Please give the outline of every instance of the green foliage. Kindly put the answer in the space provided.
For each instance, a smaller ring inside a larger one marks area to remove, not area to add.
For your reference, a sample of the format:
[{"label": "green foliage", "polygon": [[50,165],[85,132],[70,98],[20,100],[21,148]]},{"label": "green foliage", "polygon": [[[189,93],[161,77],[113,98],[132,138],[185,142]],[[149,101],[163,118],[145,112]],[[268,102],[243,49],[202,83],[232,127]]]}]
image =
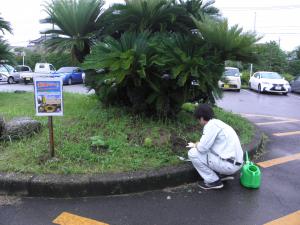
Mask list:
[{"label": "green foliage", "polygon": [[245,70],[243,72],[242,70],[241,77],[241,81],[242,85],[247,86],[248,86],[248,85],[250,78],[250,72]]},{"label": "green foliage", "polygon": [[217,21],[208,19],[202,22],[200,21],[195,21],[200,34],[206,43],[218,51],[218,55],[221,59],[223,61],[227,60],[252,62],[257,61],[257,56],[254,51],[254,44],[259,40],[254,33],[247,32],[243,33],[243,30],[236,25],[232,27],[228,26],[228,20],[219,20]]},{"label": "green foliage", "polygon": [[99,74],[92,74],[87,80],[87,84],[96,91],[102,102],[106,104],[119,104],[132,107],[134,111],[145,113],[149,115],[173,116],[178,113],[182,104],[189,101],[214,102],[214,96],[219,96],[218,80],[222,77],[225,59],[246,60],[254,59],[253,51],[253,45],[257,39],[251,34],[243,34],[241,29],[235,27],[229,29],[226,21],[217,21],[208,20],[209,26],[201,22],[194,21],[200,31],[187,34],[169,33],[133,32],[125,32],[118,40],[110,36],[95,46],[83,65],[87,69],[105,69]]},{"label": "green foliage", "polygon": [[90,139],[92,143],[91,142],[91,146],[95,146],[108,147],[108,146],[105,141],[104,141],[102,136],[93,136],[88,139]]},{"label": "green foliage", "polygon": [[1,36],[0,39],[0,61],[7,61],[12,64],[14,64],[15,61],[14,56],[10,51],[10,47],[8,43],[4,40],[1,39]]},{"label": "green foliage", "polygon": [[220,10],[213,6],[214,2],[215,1],[208,1],[205,3],[201,0],[179,0],[179,6],[184,7],[187,12],[187,13],[191,15],[198,20],[204,20],[202,19],[206,16],[214,17],[218,17],[220,16],[219,11]]},{"label": "green foliage", "polygon": [[56,26],[44,32],[46,34],[52,34],[52,38],[46,44],[47,48],[53,51],[64,52],[70,52],[73,58],[82,63],[86,55],[90,53],[90,47],[94,38],[94,34],[99,28],[99,16],[101,12],[103,4],[103,0],[76,0],[72,1],[66,0],[53,0],[50,2],[45,4],[45,11],[49,16],[41,22],[52,24]]},{"label": "green foliage", "polygon": [[[33,69],[34,69],[36,63],[42,62],[42,58],[43,59],[48,63],[49,63],[53,64],[56,69],[59,69],[60,67],[67,66],[77,66],[78,64],[78,62],[74,61],[76,62],[73,61],[71,55],[67,53],[50,53],[44,54],[27,50],[23,50],[26,52],[25,60],[25,64],[29,66]],[[17,64],[21,65],[23,61],[23,60],[22,56],[17,56],[15,57]]]},{"label": "green foliage", "polygon": [[187,112],[191,112],[192,114],[195,110],[197,106],[196,104],[190,103],[184,103],[181,108],[182,109],[186,111]]},{"label": "green foliage", "polygon": [[147,137],[144,139],[144,146],[147,147],[152,147],[153,145],[153,140],[151,138]]},{"label": "green foliage", "polygon": [[296,77],[288,73],[282,73],[284,74],[280,74],[289,82],[291,81]]},{"label": "green foliage", "polygon": [[295,76],[300,74],[300,46],[298,46],[292,51],[288,53],[288,68],[287,72]]},{"label": "green foliage", "polygon": [[[43,126],[43,131],[33,137],[11,142],[0,142],[0,171],[8,171],[28,173],[98,173],[131,171],[153,169],[175,164],[182,163],[176,158],[176,154],[182,154],[186,153],[185,145],[190,141],[198,141],[201,135],[199,125],[191,113],[181,112],[181,120],[156,120],[129,113],[122,107],[111,107],[105,108],[97,104],[97,99],[93,96],[64,93],[64,117],[54,117],[55,153],[56,160],[52,160],[48,157],[49,153],[48,145],[49,141],[49,132],[47,128],[47,117],[35,117],[33,97],[32,93],[17,94],[13,93],[0,93],[0,112],[7,122],[14,117],[31,117],[42,122]],[[250,123],[244,119],[218,109],[217,117],[227,122],[239,133],[242,144],[249,143],[249,138],[253,135]],[[92,141],[104,142],[108,147],[102,146],[105,151],[99,152],[91,150]],[[144,140],[149,137],[152,141],[151,147],[144,146]]]},{"label": "green foliage", "polygon": [[[10,51],[10,47],[8,43],[2,37],[2,35],[0,35],[0,61],[7,61],[12,64],[15,62],[13,55]],[[0,18],[0,30],[4,35],[4,31],[8,31],[8,32],[12,33],[12,29],[10,24],[7,20],[6,22],[1,16]]]},{"label": "green foliage", "polygon": [[286,55],[284,51],[280,49],[279,45],[274,41],[273,41],[263,44],[257,44],[256,48],[256,52],[259,57],[259,61],[253,65],[253,71],[272,71],[280,73],[285,73],[283,72],[287,70],[287,59]]},{"label": "green foliage", "polygon": [[7,21],[3,19],[5,18],[1,17],[0,18],[0,30],[4,35],[4,32],[5,30],[11,33],[12,33],[12,31],[11,24]]},{"label": "green foliage", "polygon": [[67,66],[75,66],[79,65],[78,61],[74,61],[71,56],[70,54],[66,53],[60,53],[62,54],[56,53],[48,53],[45,57],[46,62],[53,64],[56,69],[59,69],[60,67]]},{"label": "green foliage", "polygon": [[193,16],[197,19],[202,20],[207,15],[212,17],[215,16],[219,16],[219,10],[212,6],[213,1],[210,1],[204,4],[202,0],[175,1],[173,0],[129,0],[122,4],[115,4],[103,13],[101,17],[104,21],[104,32],[116,38],[120,38],[121,34],[127,31],[134,32],[140,32],[149,31],[150,33],[163,32],[170,32],[189,33],[191,30],[196,28],[191,16]]}]

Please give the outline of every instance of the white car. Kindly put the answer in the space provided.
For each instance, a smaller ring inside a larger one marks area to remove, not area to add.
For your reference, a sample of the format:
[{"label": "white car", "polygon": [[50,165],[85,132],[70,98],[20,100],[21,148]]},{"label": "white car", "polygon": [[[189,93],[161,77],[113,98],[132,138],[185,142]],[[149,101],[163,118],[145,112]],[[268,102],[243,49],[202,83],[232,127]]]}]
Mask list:
[{"label": "white car", "polygon": [[255,90],[256,90],[260,93],[266,92],[281,93],[285,95],[289,92],[291,88],[288,82],[279,74],[276,72],[261,71],[254,73],[251,77],[249,81],[249,88]]},{"label": "white car", "polygon": [[220,88],[224,90],[235,90],[240,91],[241,87],[241,79],[239,69],[234,67],[225,67],[225,70],[223,74],[223,79],[218,82],[219,88]]}]

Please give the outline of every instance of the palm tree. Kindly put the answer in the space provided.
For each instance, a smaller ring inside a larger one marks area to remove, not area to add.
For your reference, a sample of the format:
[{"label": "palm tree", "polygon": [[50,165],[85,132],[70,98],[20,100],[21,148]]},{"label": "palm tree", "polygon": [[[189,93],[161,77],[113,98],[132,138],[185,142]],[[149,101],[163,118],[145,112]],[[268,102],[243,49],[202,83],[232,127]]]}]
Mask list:
[{"label": "palm tree", "polygon": [[202,20],[204,16],[208,15],[211,16],[218,16],[219,10],[211,5],[215,2],[214,1],[210,1],[204,4],[202,0],[191,0],[185,1],[181,0],[178,2],[175,0],[125,0],[125,4],[115,4],[103,14],[103,20],[107,21],[105,27],[106,33],[118,38],[126,31],[138,32],[149,31],[153,33],[158,32],[176,32],[189,33],[191,30],[196,28],[192,18],[193,17],[198,20]]},{"label": "palm tree", "polygon": [[173,0],[126,0],[124,4],[115,4],[111,7],[104,13],[103,17],[107,24],[105,27],[107,33],[113,36],[118,38],[126,31],[137,32],[150,31],[151,33],[168,31],[169,32],[178,31],[187,32],[189,29],[190,23],[194,22],[189,18],[187,18],[187,14],[185,13],[185,9],[174,4]]},{"label": "palm tree", "polygon": [[52,38],[46,42],[46,47],[51,50],[55,50],[59,52],[70,51],[73,58],[76,58],[80,63],[84,61],[85,56],[90,53],[90,48],[92,44],[95,33],[99,29],[100,25],[99,15],[101,14],[103,5],[104,4],[103,0],[52,0],[51,2],[45,4],[45,10],[48,15],[48,17],[40,22],[52,24],[52,29],[48,29],[44,34],[51,34]]},{"label": "palm tree", "polygon": [[[5,60],[13,61],[13,55],[10,51],[10,48],[6,41],[2,39],[2,37],[0,34],[0,61]],[[9,22],[5,21],[1,16],[0,19],[0,30],[2,31],[3,35],[5,30],[11,33],[12,33],[12,30]]]},{"label": "palm tree", "polygon": [[184,8],[187,12],[189,14],[198,20],[203,20],[203,18],[207,16],[210,17],[218,17],[220,16],[219,11],[220,10],[212,5],[216,2],[214,0],[208,1],[204,3],[203,0],[186,0],[188,1],[183,0],[179,0],[180,6]]},{"label": "palm tree", "polygon": [[4,20],[3,17],[0,17],[0,29],[4,35],[4,30],[8,31],[8,32],[12,33],[12,29],[11,28],[10,23]]},{"label": "palm tree", "polygon": [[7,61],[14,62],[14,56],[10,51],[10,47],[8,43],[7,45],[7,42],[0,37],[0,62],[3,61]]}]

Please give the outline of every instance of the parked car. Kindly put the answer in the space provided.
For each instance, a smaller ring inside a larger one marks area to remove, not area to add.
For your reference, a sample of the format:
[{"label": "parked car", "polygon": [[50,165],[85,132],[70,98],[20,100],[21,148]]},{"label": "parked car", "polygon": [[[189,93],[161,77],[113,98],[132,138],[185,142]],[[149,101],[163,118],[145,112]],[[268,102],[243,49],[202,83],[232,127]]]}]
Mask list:
[{"label": "parked car", "polygon": [[15,72],[15,68],[10,65],[6,64],[0,64],[0,82],[8,82],[6,83],[11,84],[15,82],[18,83],[20,80],[20,74]]},{"label": "parked car", "polygon": [[53,65],[48,63],[36,63],[35,66],[34,72],[30,72],[26,71],[27,72],[22,72],[20,73],[20,77],[23,79],[25,84],[30,83],[28,82],[33,82],[33,78],[36,77],[47,77],[51,76],[51,74],[55,72],[55,69]]},{"label": "parked car", "polygon": [[290,82],[291,90],[293,92],[295,92],[300,93],[300,75],[298,76]]},{"label": "parked car", "polygon": [[81,68],[77,67],[62,67],[54,73],[52,75],[55,77],[62,77],[63,79],[63,83],[66,84],[71,85],[77,83],[83,83],[85,79],[85,74],[83,70]]},{"label": "parked car", "polygon": [[32,70],[29,66],[25,65],[17,65],[15,68],[15,72],[32,72]]},{"label": "parked car", "polygon": [[266,92],[281,93],[285,95],[289,92],[291,88],[288,82],[281,75],[276,72],[262,71],[258,71],[252,75],[249,81],[249,88],[255,90],[256,90],[260,93]]},{"label": "parked car", "polygon": [[239,69],[234,67],[225,67],[225,70],[223,74],[222,80],[219,81],[218,84],[221,89],[226,90],[233,90],[240,91],[241,87],[241,79]]}]

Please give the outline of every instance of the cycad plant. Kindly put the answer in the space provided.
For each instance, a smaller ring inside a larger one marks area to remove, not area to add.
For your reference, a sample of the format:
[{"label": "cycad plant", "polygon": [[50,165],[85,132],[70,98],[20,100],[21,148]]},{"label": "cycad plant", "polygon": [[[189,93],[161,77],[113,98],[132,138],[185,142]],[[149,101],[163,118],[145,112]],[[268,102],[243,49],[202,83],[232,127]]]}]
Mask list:
[{"label": "cycad plant", "polygon": [[[1,35],[0,36],[0,61],[5,60],[13,62],[14,60],[13,54],[10,51],[10,47],[8,43],[3,39]],[[12,29],[9,22],[5,20],[1,17],[0,18],[0,30],[4,35],[4,31],[8,31],[8,32],[12,33]]]},{"label": "cycad plant", "polygon": [[3,17],[0,17],[0,30],[4,35],[4,32],[5,30],[11,33],[12,33],[12,31],[11,26],[9,22],[3,19]]},{"label": "cycad plant", "polygon": [[103,4],[103,0],[52,0],[51,2],[45,4],[45,10],[48,15],[48,17],[40,22],[51,24],[52,28],[45,31],[44,34],[51,34],[52,38],[48,41],[46,45],[48,49],[60,52],[67,51],[71,52],[72,56],[82,63],[85,57],[90,53],[90,48],[93,42],[93,38],[95,37],[95,33],[101,26],[99,16],[102,10]]},{"label": "cycad plant", "polygon": [[125,32],[118,41],[111,37],[106,38],[103,42],[98,43],[93,49],[92,53],[88,56],[83,65],[84,68],[89,69],[95,69],[104,68],[100,75],[95,74],[92,78],[90,84],[96,91],[96,92],[104,103],[108,104],[115,103],[131,106],[138,110],[145,107],[145,103],[144,101],[150,86],[146,84],[147,82],[151,65],[149,63],[155,55],[150,45],[150,33],[148,32],[137,33]]},{"label": "cycad plant", "polygon": [[218,81],[223,73],[225,60],[254,60],[253,46],[257,39],[255,35],[250,33],[243,33],[241,29],[236,26],[229,28],[227,21],[206,16],[205,9],[209,9],[210,4],[204,4],[199,0],[180,1],[180,2],[165,0],[129,0],[124,4],[117,4],[105,12],[103,16],[105,23],[111,22],[111,36],[94,46],[91,53],[83,64],[84,68],[97,70],[101,73],[91,73],[87,81],[88,85],[95,89],[97,94],[105,104],[119,104],[131,107],[136,111],[152,115],[169,116],[175,116],[183,103],[188,101],[209,102],[214,103],[214,97],[219,95]]}]

